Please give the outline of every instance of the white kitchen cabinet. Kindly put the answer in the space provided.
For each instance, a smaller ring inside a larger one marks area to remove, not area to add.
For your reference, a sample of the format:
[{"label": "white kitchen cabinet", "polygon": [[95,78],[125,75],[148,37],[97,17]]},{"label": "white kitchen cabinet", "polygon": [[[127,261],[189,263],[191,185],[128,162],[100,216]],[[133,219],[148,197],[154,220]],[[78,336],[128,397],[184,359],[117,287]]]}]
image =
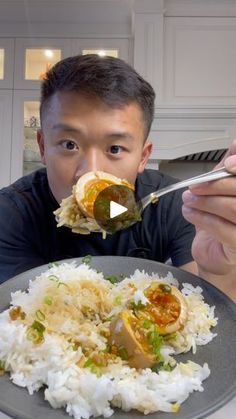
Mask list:
[{"label": "white kitchen cabinet", "polygon": [[12,89],[13,87],[13,79],[14,59],[14,39],[6,38],[0,38],[0,89]]},{"label": "white kitchen cabinet", "polygon": [[0,158],[0,188],[9,184],[10,180],[11,150],[12,126],[12,90],[0,90],[0,151],[1,149]]}]

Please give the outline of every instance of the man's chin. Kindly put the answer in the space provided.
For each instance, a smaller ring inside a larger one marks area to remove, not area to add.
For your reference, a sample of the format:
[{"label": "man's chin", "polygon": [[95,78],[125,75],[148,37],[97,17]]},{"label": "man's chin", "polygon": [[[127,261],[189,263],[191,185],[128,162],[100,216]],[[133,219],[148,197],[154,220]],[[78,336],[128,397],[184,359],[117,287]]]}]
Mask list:
[{"label": "man's chin", "polygon": [[61,193],[56,193],[56,192],[52,190],[52,193],[55,199],[60,206],[60,202],[61,203],[63,199],[67,198],[72,195],[72,189],[68,191],[66,191],[63,193],[59,192]]}]

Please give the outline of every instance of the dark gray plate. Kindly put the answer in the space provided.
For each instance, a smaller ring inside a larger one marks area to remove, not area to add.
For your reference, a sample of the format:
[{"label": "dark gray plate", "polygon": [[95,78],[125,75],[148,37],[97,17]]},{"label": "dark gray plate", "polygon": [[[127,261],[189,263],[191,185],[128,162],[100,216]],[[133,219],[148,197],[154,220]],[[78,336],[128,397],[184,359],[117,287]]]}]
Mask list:
[{"label": "dark gray plate", "polygon": [[[156,272],[164,277],[170,270],[180,283],[185,282],[202,286],[206,302],[217,307],[215,313],[219,320],[218,325],[213,329],[219,334],[212,342],[205,346],[197,347],[197,353],[194,357],[191,353],[179,356],[178,360],[185,361],[189,358],[202,365],[207,362],[211,370],[211,376],[203,382],[204,392],[194,392],[182,405],[180,412],[176,414],[170,414],[159,412],[147,416],[152,419],[193,419],[206,417],[222,406],[236,394],[236,305],[230,299],[217,289],[200,278],[179,269],[149,260],[125,257],[104,256],[106,257],[92,257],[91,266],[102,270],[105,275],[133,274],[135,269],[144,270],[148,273]],[[30,396],[27,390],[11,383],[9,375],[0,376],[0,410],[13,417],[28,419],[60,419],[69,416],[61,409],[54,410],[44,400],[42,390]],[[30,279],[48,269],[48,265],[44,265],[21,274],[9,280],[0,286],[0,312],[8,307],[11,293],[19,289],[26,289]],[[145,418],[142,414],[135,411],[127,413],[116,410],[112,419],[131,419]],[[81,263],[81,258],[77,258],[76,262]]]}]

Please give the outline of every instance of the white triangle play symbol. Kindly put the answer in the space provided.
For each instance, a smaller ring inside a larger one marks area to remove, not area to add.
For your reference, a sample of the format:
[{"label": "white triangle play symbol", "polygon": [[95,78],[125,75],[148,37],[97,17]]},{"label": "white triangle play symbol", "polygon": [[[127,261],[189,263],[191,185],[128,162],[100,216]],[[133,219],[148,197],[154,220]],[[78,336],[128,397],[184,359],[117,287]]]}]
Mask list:
[{"label": "white triangle play symbol", "polygon": [[127,211],[129,210],[125,207],[113,201],[110,201],[110,217],[111,219]]}]

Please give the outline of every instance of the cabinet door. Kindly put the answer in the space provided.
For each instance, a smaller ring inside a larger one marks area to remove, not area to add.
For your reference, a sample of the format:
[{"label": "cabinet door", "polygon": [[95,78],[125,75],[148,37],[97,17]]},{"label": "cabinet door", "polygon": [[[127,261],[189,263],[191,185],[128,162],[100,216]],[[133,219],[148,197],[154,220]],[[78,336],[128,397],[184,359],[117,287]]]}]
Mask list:
[{"label": "cabinet door", "polygon": [[35,91],[19,90],[14,92],[13,103],[13,125],[12,142],[11,165],[11,182],[15,181],[16,179],[33,171],[43,166],[41,160],[37,143],[37,130],[40,126],[39,115],[39,92]]},{"label": "cabinet door", "polygon": [[117,57],[122,59],[129,63],[132,63],[131,56],[131,40],[127,38],[121,39],[123,38],[119,38],[103,39],[105,38],[98,39],[94,39],[76,39],[72,40],[72,55],[94,53],[96,53],[101,56],[108,55]]},{"label": "cabinet door", "polygon": [[9,89],[13,88],[13,78],[14,58],[14,40],[12,39],[6,39],[0,38],[0,89]]},{"label": "cabinet door", "polygon": [[0,90],[0,140],[0,188],[7,186],[10,182],[10,162],[11,148],[12,114],[12,90]]},{"label": "cabinet door", "polygon": [[48,39],[42,38],[38,39],[22,38],[18,38],[16,41],[15,64],[14,77],[14,87],[17,89],[39,89],[41,80],[43,79],[47,70],[57,62],[66,57],[71,55],[71,41],[63,39]]}]

